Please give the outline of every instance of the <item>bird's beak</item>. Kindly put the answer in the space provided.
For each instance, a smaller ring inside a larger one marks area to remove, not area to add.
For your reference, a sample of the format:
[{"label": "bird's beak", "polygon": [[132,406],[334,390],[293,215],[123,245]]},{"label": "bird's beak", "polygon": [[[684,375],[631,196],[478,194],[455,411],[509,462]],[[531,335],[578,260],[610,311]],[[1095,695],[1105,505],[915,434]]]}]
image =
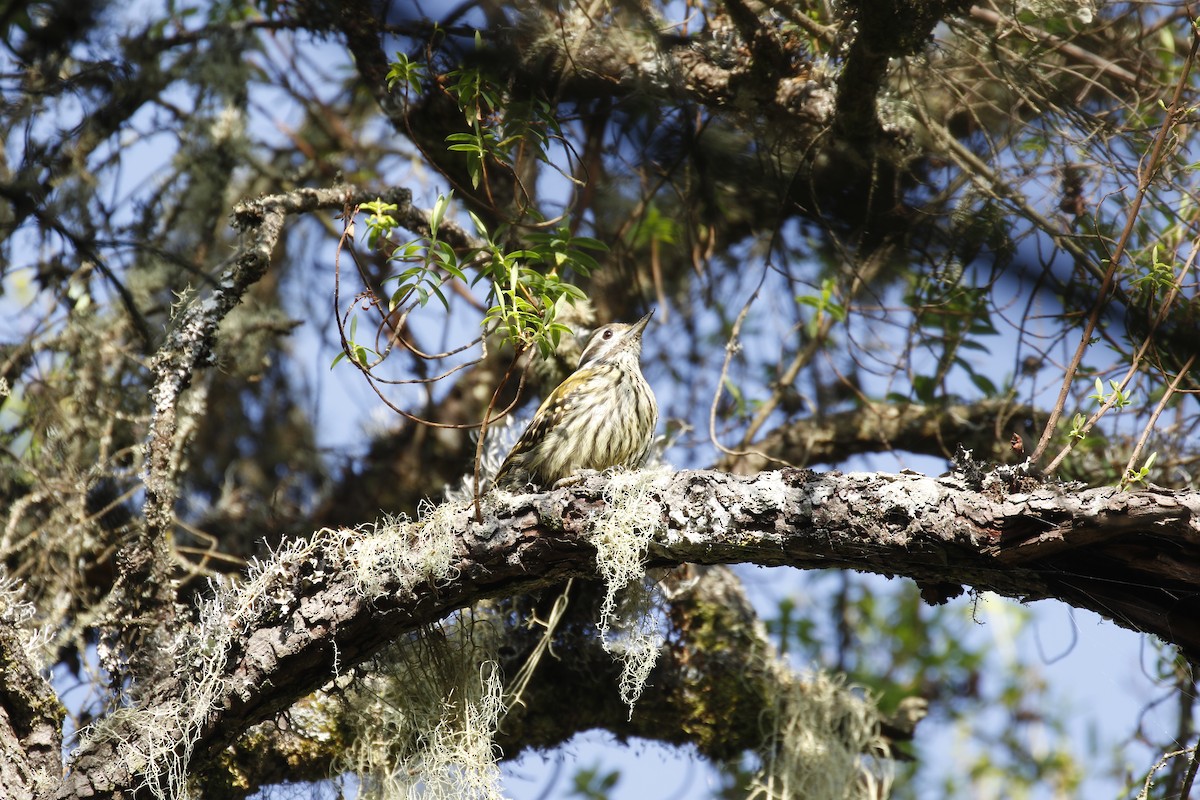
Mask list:
[{"label": "bird's beak", "polygon": [[639,338],[640,338],[648,323],[654,314],[653,308],[651,311],[631,326],[630,333]]}]

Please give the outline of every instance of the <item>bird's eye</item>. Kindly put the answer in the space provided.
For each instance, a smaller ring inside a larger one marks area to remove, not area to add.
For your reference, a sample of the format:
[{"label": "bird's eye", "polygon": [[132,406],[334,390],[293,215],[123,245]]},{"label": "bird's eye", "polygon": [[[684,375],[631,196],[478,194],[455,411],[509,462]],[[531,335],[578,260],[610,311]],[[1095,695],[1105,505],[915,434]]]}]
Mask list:
[{"label": "bird's eye", "polygon": [[610,329],[604,331],[602,335],[605,340],[611,339],[614,333],[614,331]]}]

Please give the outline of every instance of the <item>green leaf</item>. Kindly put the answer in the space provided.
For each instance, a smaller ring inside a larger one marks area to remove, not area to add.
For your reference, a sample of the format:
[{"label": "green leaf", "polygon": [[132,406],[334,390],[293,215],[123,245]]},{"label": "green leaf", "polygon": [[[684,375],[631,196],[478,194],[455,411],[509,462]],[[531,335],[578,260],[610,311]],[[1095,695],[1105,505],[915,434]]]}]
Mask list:
[{"label": "green leaf", "polygon": [[411,284],[406,283],[397,288],[392,294],[389,299],[389,304],[388,311],[393,311],[404,301],[413,288]]},{"label": "green leaf", "polygon": [[424,71],[424,65],[410,61],[409,57],[405,53],[397,51],[395,55],[395,59],[390,65],[390,69],[386,76],[386,80],[389,91],[393,90],[398,83],[402,83],[406,92],[410,90],[415,93],[420,91],[420,77]]},{"label": "green leaf", "polygon": [[484,153],[483,140],[482,135],[475,133],[455,133],[447,136],[445,141],[452,144],[448,149],[458,151],[470,151]]},{"label": "green leaf", "polygon": [[723,385],[725,389],[731,396],[735,403],[736,413],[740,415],[745,412],[746,405],[744,396],[740,389],[730,378],[726,377],[723,381]]},{"label": "green leaf", "polygon": [[970,378],[973,384],[982,392],[989,397],[994,396],[998,393],[995,384],[985,376],[971,371]]},{"label": "green leaf", "polygon": [[452,193],[445,195],[439,195],[430,213],[430,222],[431,238],[436,239],[438,230],[444,214],[449,204]]},{"label": "green leaf", "polygon": [[486,226],[480,218],[472,211],[468,210],[469,216],[473,222],[479,234],[486,239],[489,239],[488,230]]},{"label": "green leaf", "polygon": [[929,376],[915,376],[913,379],[913,385],[914,393],[921,402],[927,404],[933,402],[937,388],[937,384],[933,377]]},{"label": "green leaf", "polygon": [[440,283],[433,283],[430,288],[440,301],[445,309],[449,311],[449,304],[448,300],[440,289]]}]

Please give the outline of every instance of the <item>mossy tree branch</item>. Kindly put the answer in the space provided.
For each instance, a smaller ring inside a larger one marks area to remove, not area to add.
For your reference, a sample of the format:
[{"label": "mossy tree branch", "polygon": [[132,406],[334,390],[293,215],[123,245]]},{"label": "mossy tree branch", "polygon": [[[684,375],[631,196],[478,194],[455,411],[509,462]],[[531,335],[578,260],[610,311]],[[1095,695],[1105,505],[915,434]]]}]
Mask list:
[{"label": "mossy tree branch", "polygon": [[[1054,597],[1176,644],[1191,661],[1200,657],[1200,493],[1151,489],[1142,492],[1033,486],[1010,491],[1010,479],[995,474],[982,481],[960,475],[938,478],[913,475],[815,473],[790,469],[743,478],[710,471],[648,474],[660,509],[658,529],[648,532],[647,565],[746,563],[803,568],[846,568],[917,579],[931,599],[942,600],[968,586],[1026,600]],[[313,545],[266,565],[270,601],[243,618],[220,658],[219,691],[192,744],[193,768],[208,763],[252,725],[280,712],[395,639],[482,599],[517,595],[576,576],[593,576],[596,552],[590,541],[597,513],[606,508],[606,479],[596,476],[576,487],[543,494],[494,497],[482,522],[474,523],[468,508],[454,514],[436,545],[449,558],[435,581],[413,566],[373,573],[370,592],[363,592],[360,575],[365,551],[405,554],[414,536],[408,524],[376,534],[323,531]],[[107,736],[83,742],[56,797],[117,797],[139,783],[138,773],[119,752],[120,732],[110,725]],[[179,675],[176,696],[185,696],[190,676]]]},{"label": "mossy tree branch", "polygon": [[[529,751],[558,747],[582,731],[600,728],[623,740],[631,737],[693,747],[703,756],[721,762],[761,748],[764,730],[772,730],[780,709],[776,700],[795,676],[780,660],[737,575],[729,567],[687,565],[660,576],[660,586],[669,600],[670,644],[663,649],[632,716],[617,690],[620,666],[592,633],[603,587],[595,581],[576,581],[568,588],[557,585],[524,600],[538,605],[563,602],[568,606],[553,635],[553,656],[538,660],[535,675],[502,717],[494,742],[505,761]],[[353,718],[335,693],[322,692],[305,699],[282,720],[261,723],[223,752],[216,763],[198,776],[204,798],[211,800],[240,800],[273,783],[303,780],[320,781],[344,768],[346,742],[357,735]],[[498,657],[504,676],[516,676],[535,656],[545,629],[518,619],[506,630],[505,649]],[[912,699],[901,704],[902,713],[884,723],[884,734],[890,742],[908,741],[923,710],[912,717],[902,715],[914,706],[923,709],[923,701]],[[294,720],[300,716],[307,720],[298,730]]]},{"label": "mossy tree branch", "polygon": [[40,673],[29,653],[32,648],[26,623],[0,587],[0,798],[32,797],[36,793],[43,793],[57,785],[60,769],[60,756],[63,738],[62,727],[66,714],[46,677]]}]

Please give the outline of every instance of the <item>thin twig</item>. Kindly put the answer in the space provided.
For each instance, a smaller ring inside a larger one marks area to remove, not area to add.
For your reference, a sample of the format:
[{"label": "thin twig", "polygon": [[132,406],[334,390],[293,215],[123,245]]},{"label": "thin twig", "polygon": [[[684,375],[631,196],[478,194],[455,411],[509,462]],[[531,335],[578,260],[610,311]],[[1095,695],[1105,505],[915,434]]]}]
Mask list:
[{"label": "thin twig", "polygon": [[476,447],[473,475],[473,496],[477,522],[482,522],[482,509],[480,504],[481,488],[481,457],[489,424],[504,417],[515,405],[519,401],[525,381],[526,371],[522,370],[519,384],[515,393],[513,402],[500,414],[493,418],[491,416],[501,392],[511,378],[513,372],[520,360],[524,351],[518,348],[503,377],[496,387],[484,412]]},{"label": "thin twig", "polygon": [[[1157,312],[1140,346],[1130,361],[1130,365],[1120,383],[1102,404],[1078,431],[1078,438],[1069,440],[1046,468],[1047,475],[1052,473],[1072,450],[1076,442],[1086,435],[1101,417],[1108,412],[1119,399],[1133,377],[1141,368],[1144,359],[1153,344],[1154,335],[1160,325],[1165,319],[1180,290],[1184,278],[1191,270],[1200,249],[1200,238],[1194,242],[1188,259],[1176,276],[1171,288],[1164,297]],[[1186,374],[1186,368],[1181,375]]]},{"label": "thin twig", "polygon": [[1122,482],[1132,473],[1134,466],[1152,431],[1159,417],[1171,398],[1175,395],[1180,384],[1189,371],[1196,359],[1194,352],[1187,360],[1163,395],[1145,426],[1141,435],[1122,473]]},{"label": "thin twig", "polygon": [[1107,59],[1055,35],[1005,17],[990,9],[972,6],[969,13],[971,17],[998,27],[1003,23],[1021,26],[1019,30],[1077,61],[1094,66],[1122,82],[1137,86],[1137,76]]},{"label": "thin twig", "polygon": [[[1174,127],[1188,79],[1200,42],[1200,34],[1193,30],[1192,46],[1186,58],[1170,104],[1139,179],[1139,184],[1128,213],[1126,224],[1117,243],[1071,362],[1067,366],[1058,397],[1037,446],[1029,459],[1035,465],[1045,453],[1055,432],[1073,383],[1107,300],[1117,267],[1122,260],[1131,237],[1143,202],[1160,164],[1168,135]],[[1046,471],[1051,472],[1061,461],[1062,453]]]}]

